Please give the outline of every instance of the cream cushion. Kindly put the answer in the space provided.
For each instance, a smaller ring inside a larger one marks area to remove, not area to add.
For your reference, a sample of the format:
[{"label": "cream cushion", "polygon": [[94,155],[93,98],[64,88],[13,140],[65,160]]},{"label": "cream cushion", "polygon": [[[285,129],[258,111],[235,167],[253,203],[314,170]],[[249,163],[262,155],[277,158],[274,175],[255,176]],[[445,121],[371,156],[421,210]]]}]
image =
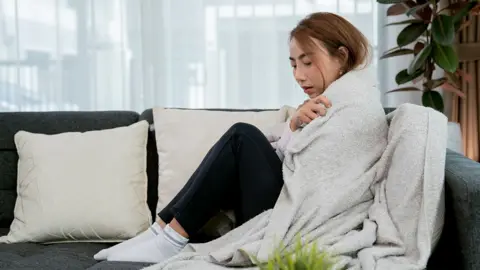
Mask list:
[{"label": "cream cushion", "polygon": [[158,197],[157,212],[161,211],[176,195],[186,183],[199,165],[208,151],[231,126],[238,122],[248,123],[254,125],[265,133],[277,124],[285,122],[287,118],[296,110],[288,106],[284,106],[278,110],[253,112],[255,111],[219,111],[199,110],[167,109],[159,107],[153,109],[154,128],[159,161]]},{"label": "cream cushion", "polygon": [[68,241],[115,242],[130,238],[147,229],[151,223],[151,216],[147,203],[146,147],[148,134],[148,122],[142,121],[125,127],[85,132],[71,132],[52,135],[36,134],[20,130],[14,137],[19,157],[17,190],[18,194],[14,211],[14,219],[8,235],[0,237],[0,242],[6,243],[27,242],[57,242]]}]

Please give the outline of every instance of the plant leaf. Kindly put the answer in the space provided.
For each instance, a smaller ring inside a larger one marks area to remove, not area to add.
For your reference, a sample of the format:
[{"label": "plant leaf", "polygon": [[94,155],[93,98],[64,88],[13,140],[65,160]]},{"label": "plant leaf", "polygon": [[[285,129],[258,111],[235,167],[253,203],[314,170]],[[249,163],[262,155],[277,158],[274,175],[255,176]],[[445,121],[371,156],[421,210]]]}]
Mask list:
[{"label": "plant leaf", "polygon": [[464,92],[463,92],[459,89],[453,85],[448,82],[445,82],[445,83],[441,85],[441,88],[446,91],[451,92],[462,98],[465,98],[466,96]]},{"label": "plant leaf", "polygon": [[407,0],[377,0],[377,3],[382,4],[392,4],[404,2]]},{"label": "plant leaf", "polygon": [[397,49],[397,50],[386,53],[379,58],[382,59],[383,59],[396,56],[411,54],[413,54],[414,51],[412,49],[400,48],[402,49]]},{"label": "plant leaf", "polygon": [[393,89],[386,92],[387,93],[397,92],[414,91],[420,91],[422,90],[416,87],[403,87],[401,88]]},{"label": "plant leaf", "polygon": [[414,54],[418,54],[425,46],[425,43],[421,42],[417,42],[415,45],[413,51],[414,49]]},{"label": "plant leaf", "polygon": [[426,107],[430,107],[438,111],[443,113],[444,108],[444,104],[443,99],[439,92],[435,91],[425,91],[422,96],[422,104]]},{"label": "plant leaf", "polygon": [[415,23],[424,23],[424,21],[423,20],[415,19],[409,19],[407,20],[396,22],[389,23],[384,26],[386,26],[399,25]]},{"label": "plant leaf", "polygon": [[460,81],[456,74],[457,73],[453,73],[446,71],[445,70],[445,74],[447,78],[449,83],[453,84],[453,86],[458,87],[460,85]]},{"label": "plant leaf", "polygon": [[397,47],[392,48],[384,52],[384,54],[394,51],[399,49],[401,48],[397,46]]},{"label": "plant leaf", "polygon": [[391,5],[387,10],[387,16],[394,16],[403,14],[409,9],[402,3],[398,3]]},{"label": "plant leaf", "polygon": [[428,4],[427,2],[427,5],[421,9],[416,11],[414,14],[414,17],[420,19],[425,20],[423,21],[428,21],[430,22],[433,11],[432,10]]},{"label": "plant leaf", "polygon": [[452,17],[444,14],[439,14],[441,15],[436,16],[432,23],[432,27],[431,27],[433,39],[438,43],[442,45],[449,45],[453,43],[455,36],[455,31]]},{"label": "plant leaf", "polygon": [[397,38],[397,43],[399,47],[402,47],[407,45],[411,43],[417,39],[419,37],[427,30],[428,24],[422,23],[412,23],[404,28],[398,35]]},{"label": "plant leaf", "polygon": [[430,80],[425,83],[424,82],[424,86],[426,90],[433,90],[438,87],[445,83],[447,80],[447,78],[443,77],[442,78]]},{"label": "plant leaf", "polygon": [[421,4],[411,8],[406,12],[406,15],[410,16],[411,15],[414,13],[416,13],[422,10],[426,7],[429,6],[429,3],[423,3],[425,4]]},{"label": "plant leaf", "polygon": [[443,69],[450,72],[455,72],[458,66],[458,58],[452,46],[451,45],[447,46],[439,45],[441,44],[434,43],[433,50],[433,58],[436,64]]},{"label": "plant leaf", "polygon": [[432,48],[431,44],[429,44],[423,48],[420,53],[416,55],[414,59],[410,64],[407,70],[408,72],[408,74],[412,74],[417,70],[423,66],[425,65],[427,59],[430,55],[432,50]]},{"label": "plant leaf", "polygon": [[396,75],[395,80],[398,85],[400,85],[408,82],[420,76],[425,71],[421,70],[417,70],[415,73],[411,74],[408,74],[407,69],[403,69]]}]

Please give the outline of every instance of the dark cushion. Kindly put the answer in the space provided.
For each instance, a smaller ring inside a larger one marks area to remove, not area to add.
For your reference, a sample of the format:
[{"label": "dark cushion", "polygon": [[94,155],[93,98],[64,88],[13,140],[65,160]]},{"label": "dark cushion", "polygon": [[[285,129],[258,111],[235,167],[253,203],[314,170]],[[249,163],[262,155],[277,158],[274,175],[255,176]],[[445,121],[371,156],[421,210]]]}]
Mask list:
[{"label": "dark cushion", "polygon": [[130,125],[138,121],[139,114],[135,112],[121,111],[106,111],[104,112],[24,112],[0,113],[0,218],[0,227],[4,228],[9,227],[13,219],[13,213],[16,197],[17,162],[18,158],[14,141],[14,136],[19,130],[23,130],[36,133],[53,134],[78,131],[83,132],[93,130],[101,130]]},{"label": "dark cushion", "polygon": [[449,269],[467,269],[476,270],[480,269],[480,163],[468,158],[463,155],[453,151],[447,150],[445,171],[446,191],[451,197],[451,202],[446,204],[452,211],[448,221],[451,225],[451,229],[448,233],[450,240],[447,248],[444,248],[449,251],[444,253],[450,259],[455,259],[456,263],[455,268]]},{"label": "dark cushion", "polygon": [[[76,270],[93,269],[97,270],[118,269],[132,270],[141,269],[149,265],[151,265],[147,263],[119,262],[98,262],[93,259],[93,255],[102,249],[110,246],[110,244],[94,243],[71,243],[46,245],[30,243],[19,243],[17,244],[0,244],[0,269],[11,270],[25,269],[46,270],[60,270],[69,269]],[[0,230],[0,235],[4,235],[8,233],[8,229],[4,228]]]},{"label": "dark cushion", "polygon": [[148,263],[130,262],[113,262],[105,261],[96,264],[88,269],[89,270],[137,270],[142,269],[153,264]]},{"label": "dark cushion", "polygon": [[88,269],[141,269],[146,266],[151,265],[146,263],[120,262],[98,262],[93,259],[93,255],[100,250],[109,246],[105,244],[83,243],[73,243],[45,245],[29,243],[20,243],[18,244],[0,244],[0,269],[9,269],[16,270],[21,269],[52,270],[77,269],[81,270]]}]

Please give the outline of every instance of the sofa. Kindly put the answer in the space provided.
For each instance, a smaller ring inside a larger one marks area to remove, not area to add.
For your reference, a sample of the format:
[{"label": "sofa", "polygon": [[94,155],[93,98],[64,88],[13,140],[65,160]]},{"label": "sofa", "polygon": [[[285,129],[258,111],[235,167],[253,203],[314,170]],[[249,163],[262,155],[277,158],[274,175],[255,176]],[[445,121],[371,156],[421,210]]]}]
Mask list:
[{"label": "sofa", "polygon": [[[480,164],[469,159],[456,152],[447,149],[445,172],[445,223],[441,238],[428,263],[428,269],[480,269]],[[83,131],[107,129],[129,125],[145,119],[152,125],[153,121],[152,109],[139,113],[127,111],[65,112],[16,112],[0,113],[0,235],[6,235],[12,222],[16,197],[17,162],[18,156],[13,138],[15,133],[20,130],[24,130],[36,133],[53,134],[74,131]],[[49,244],[21,243],[19,244],[0,244],[0,269],[91,269],[140,269],[149,265],[145,263],[123,262],[98,262],[93,259],[94,254],[109,245],[101,243],[69,243]],[[158,195],[157,187],[158,183],[158,158],[154,131],[150,130],[148,135],[147,154],[147,169],[148,183],[147,202],[153,218],[154,217]],[[394,110],[386,108],[386,113]],[[107,193],[104,199],[108,199]]]}]

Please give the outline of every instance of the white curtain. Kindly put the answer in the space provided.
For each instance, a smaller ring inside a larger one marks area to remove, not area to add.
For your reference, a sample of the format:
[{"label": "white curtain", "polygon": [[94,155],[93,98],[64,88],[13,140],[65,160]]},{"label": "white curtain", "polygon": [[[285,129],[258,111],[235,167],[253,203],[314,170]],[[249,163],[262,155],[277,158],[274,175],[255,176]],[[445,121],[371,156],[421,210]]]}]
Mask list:
[{"label": "white curtain", "polygon": [[277,108],[285,104],[295,106],[303,101],[305,97],[294,81],[288,59],[288,33],[303,16],[314,11],[328,11],[337,13],[347,18],[366,35],[376,50],[377,46],[378,10],[376,0],[0,0],[0,111],[99,110],[131,110],[140,111],[154,106],[196,108]]}]

